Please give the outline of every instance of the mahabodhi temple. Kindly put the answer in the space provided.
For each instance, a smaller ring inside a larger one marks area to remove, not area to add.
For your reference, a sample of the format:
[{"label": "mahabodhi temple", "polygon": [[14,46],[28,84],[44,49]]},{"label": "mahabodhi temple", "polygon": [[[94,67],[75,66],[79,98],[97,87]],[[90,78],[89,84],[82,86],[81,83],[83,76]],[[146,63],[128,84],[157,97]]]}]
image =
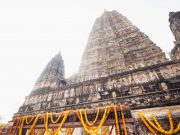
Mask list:
[{"label": "mahabodhi temple", "polygon": [[174,45],[171,51],[169,60],[163,51],[145,34],[135,26],[124,16],[116,11],[105,11],[102,15],[95,20],[94,24],[89,36],[86,47],[84,51],[79,69],[77,73],[68,78],[65,78],[65,68],[63,59],[60,53],[54,56],[48,64],[36,82],[32,91],[25,99],[24,103],[19,107],[19,111],[15,113],[12,121],[8,124],[0,127],[0,133],[3,135],[37,135],[52,134],[87,135],[91,134],[96,135],[161,135],[165,134],[172,135],[176,135],[180,134],[180,12],[169,12],[169,18],[170,28],[175,38]]}]

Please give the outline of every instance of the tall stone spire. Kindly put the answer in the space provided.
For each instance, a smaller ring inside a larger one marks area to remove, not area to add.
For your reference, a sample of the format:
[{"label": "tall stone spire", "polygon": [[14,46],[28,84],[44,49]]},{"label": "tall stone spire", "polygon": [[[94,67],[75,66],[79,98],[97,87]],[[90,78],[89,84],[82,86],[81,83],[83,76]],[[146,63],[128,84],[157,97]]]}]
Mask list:
[{"label": "tall stone spire", "polygon": [[160,63],[166,61],[165,55],[160,48],[153,43],[148,37],[135,26],[125,17],[121,14],[116,11],[105,11],[100,17],[96,19],[90,34],[82,59],[78,75],[79,81],[83,81],[118,73],[129,70],[132,70],[137,68],[155,64]]},{"label": "tall stone spire", "polygon": [[60,51],[56,56],[51,59],[51,60],[47,65],[43,72],[42,72],[40,76],[36,82],[34,86],[33,92],[34,91],[38,91],[40,89],[47,89],[45,88],[52,89],[50,88],[54,89],[59,87],[63,83],[65,78],[64,75],[65,77],[64,68],[64,62],[62,58]]}]

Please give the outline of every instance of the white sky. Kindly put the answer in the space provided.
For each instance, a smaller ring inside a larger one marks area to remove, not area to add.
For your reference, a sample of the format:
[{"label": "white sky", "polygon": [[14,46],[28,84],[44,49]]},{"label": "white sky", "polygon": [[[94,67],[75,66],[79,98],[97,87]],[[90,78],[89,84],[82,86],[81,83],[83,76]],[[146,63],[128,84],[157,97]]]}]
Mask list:
[{"label": "white sky", "polygon": [[30,92],[36,80],[50,59],[61,50],[65,62],[66,78],[76,72],[79,66],[81,56],[85,47],[91,28],[96,18],[102,14],[104,10],[116,10],[122,13],[144,32],[159,46],[168,54],[173,46],[173,41],[174,39],[169,28],[168,15],[170,11],[178,11],[180,8],[180,0],[48,0],[0,0],[0,115],[2,118],[1,122],[6,122],[7,120],[11,120],[13,113],[17,112],[19,106],[23,103],[24,99]]}]

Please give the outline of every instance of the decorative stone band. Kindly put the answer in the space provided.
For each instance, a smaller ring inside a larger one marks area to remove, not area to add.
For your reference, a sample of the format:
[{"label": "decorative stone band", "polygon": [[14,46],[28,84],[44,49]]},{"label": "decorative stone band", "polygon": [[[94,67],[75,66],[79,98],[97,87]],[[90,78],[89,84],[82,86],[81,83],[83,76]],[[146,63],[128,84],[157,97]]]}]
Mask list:
[{"label": "decorative stone band", "polygon": [[[160,90],[155,92],[151,92],[142,94],[140,94],[129,96],[118,97],[106,99],[95,101],[84,102],[75,104],[66,105],[62,106],[52,107],[44,109],[35,110],[29,111],[20,111],[14,116],[19,116],[24,115],[37,113],[50,111],[57,112],[61,110],[75,109],[84,107],[84,108],[88,107],[89,108],[95,108],[96,106],[100,106],[105,105],[103,106],[114,103],[121,104],[125,104],[131,108],[131,109],[146,108],[151,107],[155,107],[159,106],[160,103],[162,107],[163,106],[170,105],[169,101],[167,105],[167,102],[165,102],[173,99],[173,100],[172,104],[174,105],[180,103],[180,97],[178,93],[179,93],[180,88],[175,88],[177,89],[168,89],[168,91],[164,91]],[[21,109],[26,108],[30,106],[25,106]],[[152,100],[152,99],[152,94],[154,98],[154,100]],[[140,102],[141,102],[141,104],[137,104]],[[148,102],[149,100],[149,104]]]}]

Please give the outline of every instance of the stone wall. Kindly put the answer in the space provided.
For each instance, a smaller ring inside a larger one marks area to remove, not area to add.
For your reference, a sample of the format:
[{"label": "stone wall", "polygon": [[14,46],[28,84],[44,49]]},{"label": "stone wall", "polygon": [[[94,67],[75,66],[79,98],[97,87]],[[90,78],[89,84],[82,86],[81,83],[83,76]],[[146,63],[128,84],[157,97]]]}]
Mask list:
[{"label": "stone wall", "polygon": [[114,103],[119,104],[124,104],[133,108],[140,108],[164,105],[171,104],[175,104],[179,103],[180,96],[179,92],[180,84],[180,61],[172,61],[167,63],[131,71],[107,77],[75,84],[71,85],[64,86],[60,88],[52,90],[44,91],[39,91],[37,93],[32,92],[30,96],[26,97],[24,104],[20,108],[17,114],[27,114],[36,112],[55,111],[60,111],[65,110],[69,108],[79,108],[86,107],[93,108],[97,106],[103,106]]}]

